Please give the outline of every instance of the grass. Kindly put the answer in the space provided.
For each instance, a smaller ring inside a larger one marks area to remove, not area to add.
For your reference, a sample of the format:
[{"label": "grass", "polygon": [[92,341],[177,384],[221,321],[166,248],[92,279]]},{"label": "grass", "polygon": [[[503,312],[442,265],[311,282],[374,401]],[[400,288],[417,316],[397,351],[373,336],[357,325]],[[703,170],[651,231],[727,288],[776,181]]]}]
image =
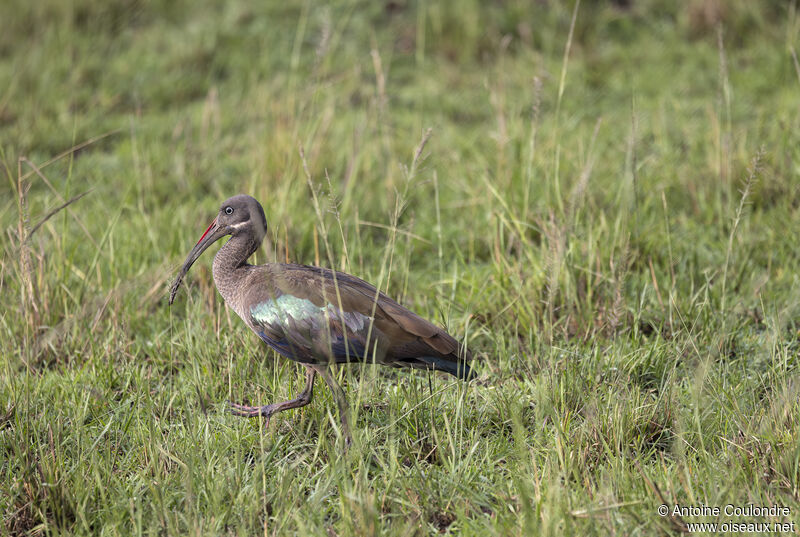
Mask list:
[{"label": "grass", "polygon": [[[427,1],[314,3],[14,1],[0,5],[0,20],[9,21],[0,38],[0,157],[6,178],[0,186],[0,357],[0,531],[12,535],[157,534],[386,535],[645,535],[677,533],[704,517],[659,517],[657,505],[786,505],[789,518],[719,517],[719,521],[796,521],[800,506],[800,322],[800,257],[796,231],[800,201],[800,68],[798,3],[695,0],[679,7],[655,0],[637,0],[629,6],[515,1],[453,4]],[[293,396],[303,385],[298,365],[274,357],[220,301],[210,276],[210,254],[198,263],[174,306],[167,307],[166,289],[185,254],[227,197],[241,191],[262,200],[271,228],[256,261],[283,260],[334,266],[364,278],[468,342],[477,356],[478,381],[466,386],[443,376],[365,367],[340,370],[355,418],[355,446],[343,454],[333,399],[320,385],[313,405],[275,417],[269,427],[225,414],[225,400],[268,403]]]}]

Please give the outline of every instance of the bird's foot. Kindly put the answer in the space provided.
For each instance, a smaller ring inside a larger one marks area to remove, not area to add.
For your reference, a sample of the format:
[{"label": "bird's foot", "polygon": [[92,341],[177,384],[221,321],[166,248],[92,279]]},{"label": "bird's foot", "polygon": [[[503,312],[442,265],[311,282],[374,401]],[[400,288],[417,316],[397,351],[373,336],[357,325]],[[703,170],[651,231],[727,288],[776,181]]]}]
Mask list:
[{"label": "bird's foot", "polygon": [[265,417],[268,424],[271,417],[278,409],[279,404],[272,404],[264,406],[246,406],[231,402],[229,402],[229,412],[236,416],[250,418],[261,417]]}]

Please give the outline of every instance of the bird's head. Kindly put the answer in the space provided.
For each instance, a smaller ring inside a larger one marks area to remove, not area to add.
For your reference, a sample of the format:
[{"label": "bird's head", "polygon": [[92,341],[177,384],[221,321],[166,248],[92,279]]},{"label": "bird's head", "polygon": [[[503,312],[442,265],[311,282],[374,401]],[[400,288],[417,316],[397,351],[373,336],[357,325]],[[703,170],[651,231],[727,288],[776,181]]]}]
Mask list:
[{"label": "bird's head", "polygon": [[242,194],[231,197],[223,202],[217,215],[200,238],[188,255],[170,291],[169,303],[172,304],[183,278],[189,270],[192,265],[209,246],[225,236],[249,235],[255,240],[257,245],[261,243],[266,233],[267,225],[263,209],[259,202],[251,196]]}]

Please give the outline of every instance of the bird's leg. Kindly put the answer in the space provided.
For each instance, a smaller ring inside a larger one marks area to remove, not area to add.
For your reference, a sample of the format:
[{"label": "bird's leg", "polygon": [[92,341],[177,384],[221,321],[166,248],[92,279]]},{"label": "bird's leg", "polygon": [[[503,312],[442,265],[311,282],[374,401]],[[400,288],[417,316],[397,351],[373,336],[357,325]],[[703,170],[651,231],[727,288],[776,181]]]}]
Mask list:
[{"label": "bird's leg", "polygon": [[245,406],[234,403],[230,403],[230,412],[237,416],[252,418],[253,417],[265,417],[268,424],[272,415],[285,410],[302,407],[307,405],[312,401],[313,395],[313,386],[316,374],[316,370],[311,367],[307,367],[306,376],[306,382],[303,391],[293,399],[289,401],[274,403],[262,407],[256,406]]},{"label": "bird's leg", "polygon": [[320,365],[318,366],[313,366],[322,377],[330,388],[336,401],[339,413],[346,445],[349,446],[353,443],[348,423],[348,419],[349,411],[345,394],[341,387],[331,373],[327,366]]}]

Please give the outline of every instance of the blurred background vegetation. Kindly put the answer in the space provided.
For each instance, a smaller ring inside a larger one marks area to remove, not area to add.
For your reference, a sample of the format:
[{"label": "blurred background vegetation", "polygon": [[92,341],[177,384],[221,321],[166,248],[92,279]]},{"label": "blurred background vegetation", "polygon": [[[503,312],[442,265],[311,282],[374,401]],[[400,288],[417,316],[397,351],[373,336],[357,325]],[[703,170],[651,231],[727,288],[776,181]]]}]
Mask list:
[{"label": "blurred background vegetation", "polygon": [[[685,530],[684,521],[657,517],[653,508],[663,502],[787,504],[797,513],[800,470],[797,354],[800,334],[797,236],[800,175],[800,21],[796,2],[724,0],[511,1],[247,2],[5,0],[0,7],[0,159],[7,179],[1,183],[0,510],[9,534],[167,533],[490,534],[646,534]],[[328,460],[335,448],[328,397],[261,432],[257,423],[233,420],[222,412],[225,399],[271,402],[297,389],[297,370],[270,355],[225,309],[213,288],[208,259],[198,265],[175,307],[166,306],[166,287],[183,257],[226,197],[243,191],[262,201],[271,227],[257,262],[274,259],[333,266],[363,277],[466,340],[480,357],[481,381],[464,392],[439,377],[357,369],[346,373],[363,438],[349,459]]]}]

